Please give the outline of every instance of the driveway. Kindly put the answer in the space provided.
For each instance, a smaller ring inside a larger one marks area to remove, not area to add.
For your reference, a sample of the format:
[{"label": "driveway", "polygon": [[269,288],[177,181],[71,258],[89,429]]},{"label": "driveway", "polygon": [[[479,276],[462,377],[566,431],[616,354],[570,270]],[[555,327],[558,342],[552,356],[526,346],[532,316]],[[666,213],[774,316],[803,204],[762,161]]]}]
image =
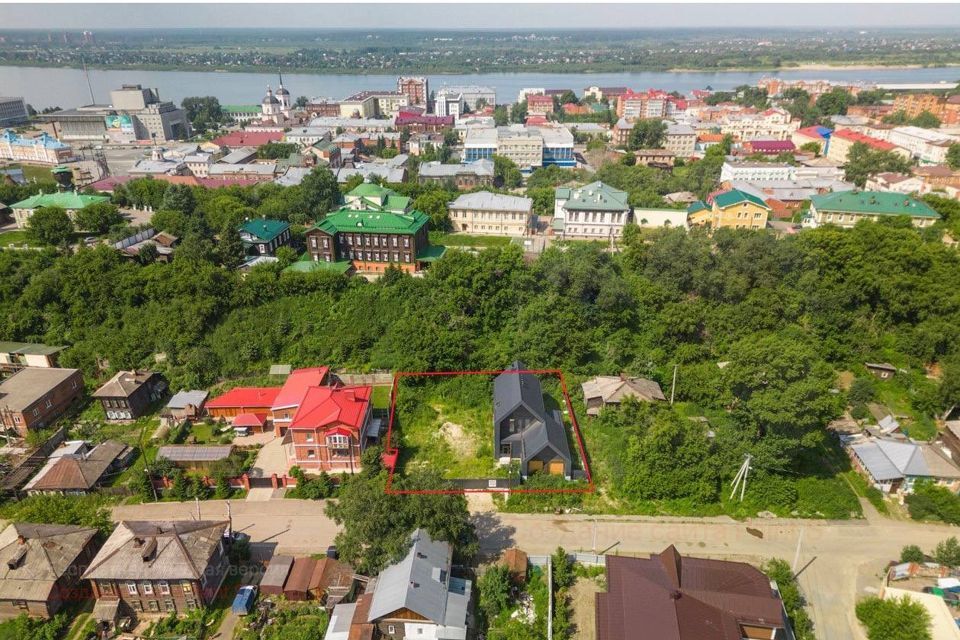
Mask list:
[{"label": "driveway", "polygon": [[289,469],[285,451],[282,445],[282,438],[274,437],[265,443],[259,451],[255,462],[250,472],[250,477],[270,477],[275,473],[279,476],[285,475]]}]

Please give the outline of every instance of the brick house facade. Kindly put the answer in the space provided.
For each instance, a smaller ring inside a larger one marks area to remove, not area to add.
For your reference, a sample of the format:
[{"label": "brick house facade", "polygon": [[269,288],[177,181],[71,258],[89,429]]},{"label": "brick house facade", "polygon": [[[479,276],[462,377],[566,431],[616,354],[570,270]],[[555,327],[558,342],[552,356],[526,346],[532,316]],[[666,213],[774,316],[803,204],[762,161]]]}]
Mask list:
[{"label": "brick house facade", "polygon": [[351,387],[315,387],[308,390],[284,439],[288,462],[305,470],[354,473],[361,469],[361,455],[368,445],[379,440],[380,421],[372,417],[372,386],[355,386]]},{"label": "brick house facade", "polygon": [[83,392],[83,380],[81,371],[77,369],[47,368],[27,367],[0,383],[0,423],[6,429],[16,430],[21,436],[25,436],[29,431],[44,428],[56,421]]}]

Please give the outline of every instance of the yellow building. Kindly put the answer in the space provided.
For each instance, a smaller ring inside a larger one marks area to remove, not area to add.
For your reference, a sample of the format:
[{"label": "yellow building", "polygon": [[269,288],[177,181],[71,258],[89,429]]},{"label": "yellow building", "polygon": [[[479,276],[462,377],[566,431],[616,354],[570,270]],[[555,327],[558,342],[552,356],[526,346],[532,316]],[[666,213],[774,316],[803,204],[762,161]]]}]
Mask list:
[{"label": "yellow building", "polygon": [[761,229],[765,228],[771,208],[761,199],[751,194],[736,189],[732,189],[715,195],[711,206],[699,201],[692,203],[688,209],[689,224],[694,225],[705,226],[709,225],[712,229],[725,228],[752,229]]}]

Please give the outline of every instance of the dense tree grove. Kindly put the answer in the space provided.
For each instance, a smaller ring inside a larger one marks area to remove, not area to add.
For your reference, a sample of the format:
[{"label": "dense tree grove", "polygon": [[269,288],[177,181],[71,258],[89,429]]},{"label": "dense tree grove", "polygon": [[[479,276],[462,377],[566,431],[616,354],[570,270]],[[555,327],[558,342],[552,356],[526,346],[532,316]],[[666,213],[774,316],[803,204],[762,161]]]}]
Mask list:
[{"label": "dense tree grove", "polygon": [[[751,506],[841,517],[858,508],[839,495],[829,509],[821,502],[839,489],[820,477],[826,423],[840,413],[847,394],[834,392],[836,372],[877,358],[916,370],[933,361],[942,364],[939,391],[921,399],[928,416],[960,399],[960,265],[956,251],[940,242],[940,229],[956,223],[956,212],[933,200],[948,221],[921,232],[899,220],[861,224],[850,231],[826,227],[779,239],[765,233],[719,230],[711,237],[700,231],[628,229],[618,254],[585,242],[552,248],[530,263],[514,245],[474,253],[452,250],[419,279],[393,271],[375,283],[328,273],[282,273],[278,265],[259,266],[245,277],[223,266],[235,260],[228,226],[276,204],[277,217],[311,222],[330,206],[329,178],[319,171],[314,184],[283,190],[157,188],[157,180],[131,181],[118,197],[157,206],[154,224],[182,235],[183,241],[172,263],[131,261],[108,247],[0,252],[0,337],[67,345],[62,364],[83,368],[92,383],[110,368],[158,367],[176,388],[204,388],[222,379],[259,373],[276,361],[305,367],[324,364],[356,370],[498,370],[517,357],[536,367],[564,369],[574,389],[587,376],[624,371],[657,379],[667,391],[677,366],[676,401],[711,416],[709,426],[665,404],[622,407],[583,424],[598,481],[612,487],[623,508],[661,500],[716,504],[727,499],[723,489],[747,453],[754,455],[757,481],[746,493]],[[646,168],[611,165],[601,169],[603,181],[625,186],[648,179]],[[869,386],[859,382],[851,392],[856,403],[869,398]],[[924,508],[950,520],[932,500]],[[554,181],[544,172],[540,188],[549,189]],[[717,162],[712,155],[684,170]],[[419,198],[423,188],[411,185],[406,194]],[[369,496],[373,508],[388,504]]]}]

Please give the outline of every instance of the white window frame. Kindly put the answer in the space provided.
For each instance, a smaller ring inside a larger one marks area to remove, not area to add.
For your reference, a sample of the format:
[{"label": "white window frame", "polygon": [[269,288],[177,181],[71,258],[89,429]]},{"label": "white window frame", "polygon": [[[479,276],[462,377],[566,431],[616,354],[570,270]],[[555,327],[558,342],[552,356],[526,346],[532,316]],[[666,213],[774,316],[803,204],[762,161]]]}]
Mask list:
[{"label": "white window frame", "polygon": [[337,449],[348,449],[350,446],[350,439],[348,436],[337,434],[327,436],[327,443],[330,448]]},{"label": "white window frame", "polygon": [[143,581],[142,584],[143,593],[146,595],[153,595],[153,591],[154,592],[152,583],[149,581]]},{"label": "white window frame", "polygon": [[128,582],[127,585],[128,595],[139,595],[138,588],[136,582]]}]

